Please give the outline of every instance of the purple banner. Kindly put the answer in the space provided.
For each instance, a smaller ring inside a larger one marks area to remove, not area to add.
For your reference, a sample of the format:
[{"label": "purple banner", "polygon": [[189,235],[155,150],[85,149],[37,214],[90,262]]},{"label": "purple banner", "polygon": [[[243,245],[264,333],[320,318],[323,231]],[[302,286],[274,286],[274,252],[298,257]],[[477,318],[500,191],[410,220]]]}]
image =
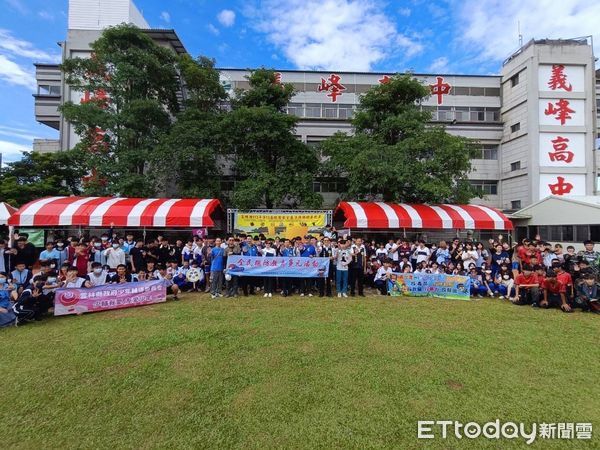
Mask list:
[{"label": "purple banner", "polygon": [[55,316],[93,312],[147,305],[166,301],[166,286],[162,280],[114,284],[109,284],[92,288],[68,288],[56,290],[54,312]]}]

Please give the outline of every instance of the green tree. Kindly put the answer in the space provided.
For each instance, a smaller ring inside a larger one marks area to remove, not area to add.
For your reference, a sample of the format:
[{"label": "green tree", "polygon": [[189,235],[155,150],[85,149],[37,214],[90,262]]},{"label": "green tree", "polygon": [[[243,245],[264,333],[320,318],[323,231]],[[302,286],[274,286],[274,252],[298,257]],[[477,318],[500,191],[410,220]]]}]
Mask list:
[{"label": "green tree", "polygon": [[14,206],[20,206],[30,201],[47,196],[76,195],[81,194],[81,178],[86,172],[79,162],[78,156],[71,151],[51,153],[24,152],[23,157],[20,161],[10,163],[0,171],[0,199]]},{"label": "green tree", "polygon": [[86,166],[93,169],[93,176],[85,187],[86,193],[134,196],[147,196],[154,195],[164,188],[164,167],[159,163],[163,160],[156,150],[160,140],[170,130],[173,115],[179,110],[177,94],[179,87],[176,55],[170,50],[159,46],[141,30],[132,25],[121,25],[105,29],[100,38],[91,44],[92,54],[91,58],[73,58],[65,60],[61,66],[67,83],[75,90],[87,94],[83,103],[67,102],[60,108],[66,119],[72,123],[81,140],[76,149]]},{"label": "green tree", "polygon": [[233,196],[233,203],[240,208],[250,208],[262,205],[268,208],[279,207],[319,207],[323,198],[312,190],[312,182],[319,169],[319,160],[314,150],[297,139],[294,135],[297,118],[285,113],[284,109],[293,95],[293,85],[279,83],[274,72],[266,69],[258,69],[248,76],[250,87],[244,91],[238,90],[232,102],[232,111],[224,116],[221,135],[222,149],[225,158],[231,161],[237,177],[241,180],[237,183]]},{"label": "green tree", "polygon": [[184,110],[178,115],[175,123],[162,142],[159,154],[166,158],[163,165],[176,173],[175,183],[178,194],[185,197],[214,197],[220,195],[220,185],[219,180],[221,173],[217,164],[219,148],[219,136],[223,113],[220,107],[223,101],[227,100],[227,95],[219,79],[219,74],[215,67],[215,61],[205,57],[194,59],[187,55],[180,57],[179,69],[186,86],[187,97]]},{"label": "green tree", "polygon": [[367,199],[379,199],[389,202],[438,203],[460,203],[465,202],[477,195],[466,177],[471,170],[471,159],[474,155],[474,143],[468,139],[448,134],[443,127],[428,124],[431,114],[420,109],[420,102],[429,95],[429,90],[417,80],[406,74],[393,76],[389,82],[372,88],[362,96],[355,116],[352,121],[354,132],[352,136],[338,133],[321,144],[322,153],[328,160],[325,166],[325,174],[347,177],[348,192],[344,195],[348,200]]}]

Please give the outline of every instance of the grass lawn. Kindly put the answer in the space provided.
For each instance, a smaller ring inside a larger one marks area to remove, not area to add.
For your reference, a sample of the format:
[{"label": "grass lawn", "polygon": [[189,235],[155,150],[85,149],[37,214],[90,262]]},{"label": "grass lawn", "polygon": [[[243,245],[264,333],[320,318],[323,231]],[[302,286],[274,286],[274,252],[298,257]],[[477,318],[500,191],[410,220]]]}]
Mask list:
[{"label": "grass lawn", "polygon": [[526,447],[522,440],[417,440],[417,420],[503,421],[530,422],[593,422],[593,441],[538,440],[533,448],[600,448],[600,317],[581,313],[570,314],[514,306],[500,300],[464,301],[373,297],[342,299],[259,297],[212,300],[206,294],[187,294],[179,301],[131,309],[52,319],[0,332],[3,347],[0,356],[0,401],[0,448],[242,448],[417,448],[426,444],[431,448],[501,448]]}]

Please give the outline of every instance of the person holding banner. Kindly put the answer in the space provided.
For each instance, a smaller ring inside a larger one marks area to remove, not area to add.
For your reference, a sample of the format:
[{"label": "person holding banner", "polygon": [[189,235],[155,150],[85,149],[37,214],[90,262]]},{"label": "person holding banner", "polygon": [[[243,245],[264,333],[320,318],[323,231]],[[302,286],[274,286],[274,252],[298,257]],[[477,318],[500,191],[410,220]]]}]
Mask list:
[{"label": "person holding banner", "polygon": [[326,277],[317,279],[317,284],[319,291],[319,297],[323,297],[325,294],[329,297],[332,297],[332,292],[331,281],[334,275],[333,254],[333,248],[331,245],[330,238],[324,236],[323,241],[323,245],[319,249],[317,256],[320,257],[329,258],[330,261],[328,273]]},{"label": "person holding banner", "polygon": [[[295,256],[294,249],[290,240],[286,238],[283,241],[283,246],[280,251],[280,256],[290,258]],[[279,278],[281,285],[282,296],[287,297],[291,292],[291,282],[290,278],[286,277],[281,277],[283,278]]]},{"label": "person holding banner", "polygon": [[[271,277],[264,277],[264,297],[272,297],[273,290],[275,278]],[[276,251],[273,247],[273,241],[269,239],[265,243],[265,247],[261,249],[261,253],[263,257],[276,257]]]},{"label": "person holding banner", "polygon": [[116,269],[116,273],[110,277],[110,283],[116,284],[125,283],[129,283],[133,281],[132,275],[127,271],[127,266],[124,264],[119,264]]}]

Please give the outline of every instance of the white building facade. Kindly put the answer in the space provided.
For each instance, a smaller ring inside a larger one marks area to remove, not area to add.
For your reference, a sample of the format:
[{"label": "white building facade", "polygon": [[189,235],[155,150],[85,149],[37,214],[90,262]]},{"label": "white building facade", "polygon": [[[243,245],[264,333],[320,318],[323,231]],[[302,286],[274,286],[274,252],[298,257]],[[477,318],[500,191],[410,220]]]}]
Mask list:
[{"label": "white building facade", "polygon": [[[498,76],[460,74],[414,74],[415,78],[430,87],[432,95],[421,105],[432,113],[432,123],[445,125],[449,133],[472,138],[479,143],[481,153],[473,162],[473,170],[469,177],[485,198],[472,200],[508,211],[518,210],[551,194],[562,196],[594,195],[597,191],[599,159],[595,150],[598,135],[596,93],[600,88],[590,38],[531,41],[506,60]],[[286,111],[299,117],[296,137],[309,145],[315,145],[337,132],[352,132],[350,121],[362,94],[373,86],[386,82],[391,73],[367,73],[281,70],[278,74],[280,82],[293,84],[296,92]],[[131,0],[70,0],[67,39],[61,43],[64,58],[89,56],[91,42],[98,38],[103,28],[125,22],[132,23],[143,29],[158,43],[180,54],[187,52],[174,30],[152,30]],[[70,91],[57,65],[40,64],[35,66],[39,89],[35,96],[35,114],[38,121],[59,130],[59,140],[35,140],[34,151],[55,151],[72,148],[77,142],[77,137],[56,108],[66,100],[80,101],[83,94]],[[333,206],[345,189],[345,179],[315,178],[313,188],[324,196],[326,206]],[[239,69],[220,69],[222,84],[230,91],[248,88],[247,71]],[[234,188],[237,178],[232,172],[222,178],[222,191],[227,192]],[[185,98],[185,89],[181,89],[181,99]]]}]

